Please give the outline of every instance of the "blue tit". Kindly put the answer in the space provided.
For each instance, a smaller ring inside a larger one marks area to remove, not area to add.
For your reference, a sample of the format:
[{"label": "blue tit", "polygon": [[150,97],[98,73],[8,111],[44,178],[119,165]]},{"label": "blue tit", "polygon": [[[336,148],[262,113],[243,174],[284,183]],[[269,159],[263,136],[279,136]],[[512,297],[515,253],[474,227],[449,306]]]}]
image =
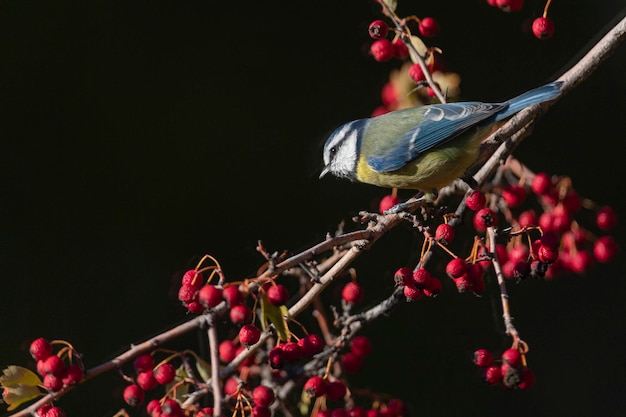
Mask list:
[{"label": "blue tit", "polygon": [[516,113],[529,106],[556,98],[560,93],[561,82],[553,82],[532,90],[505,102],[499,103],[464,102],[428,105],[395,111],[376,117],[357,120],[345,124],[336,129],[326,141],[323,152],[324,166],[320,178],[329,173],[336,176],[381,187],[411,189],[429,192],[442,188],[464,175],[467,169],[477,160],[481,141]]}]

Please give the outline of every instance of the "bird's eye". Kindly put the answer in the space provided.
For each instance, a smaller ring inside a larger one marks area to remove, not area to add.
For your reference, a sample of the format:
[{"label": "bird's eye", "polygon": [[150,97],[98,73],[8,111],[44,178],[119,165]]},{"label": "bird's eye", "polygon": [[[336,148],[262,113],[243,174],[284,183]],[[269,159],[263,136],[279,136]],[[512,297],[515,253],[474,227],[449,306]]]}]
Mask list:
[{"label": "bird's eye", "polygon": [[337,150],[337,148],[335,147],[331,147],[330,150],[330,154],[332,155],[336,154]]}]

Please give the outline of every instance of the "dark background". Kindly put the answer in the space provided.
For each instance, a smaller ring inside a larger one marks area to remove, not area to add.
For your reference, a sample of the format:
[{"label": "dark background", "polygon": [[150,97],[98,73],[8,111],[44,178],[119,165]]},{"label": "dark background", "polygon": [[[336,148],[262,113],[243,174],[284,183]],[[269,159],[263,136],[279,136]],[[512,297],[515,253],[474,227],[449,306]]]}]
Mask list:
[{"label": "dark background", "polygon": [[[397,61],[380,65],[367,56],[367,24],[379,15],[373,1],[212,2],[42,1],[0,1],[0,130],[1,134],[0,267],[0,364],[31,365],[27,345],[38,336],[71,340],[91,367],[186,317],[171,290],[175,273],[191,267],[204,252],[219,258],[230,281],[252,276],[262,259],[254,250],[258,238],[271,250],[296,251],[322,239],[339,221],[370,205],[388,191],[332,179],[317,180],[324,137],[341,122],[368,115],[380,103],[379,90]],[[529,360],[538,377],[536,387],[526,392],[509,392],[482,384],[469,358],[475,348],[504,349],[510,341],[503,336],[493,288],[481,300],[448,288],[440,298],[403,306],[365,331],[376,347],[361,374],[352,378],[352,386],[391,393],[409,402],[414,416],[620,416],[626,414],[624,359],[626,312],[623,260],[594,269],[586,276],[566,276],[550,282],[532,281],[510,289],[516,325],[531,348]],[[478,1],[400,1],[400,15],[436,16],[443,28],[442,35],[429,43],[440,47],[450,68],[461,74],[463,99],[503,100],[556,77],[573,62],[622,10],[624,1],[554,1],[550,13],[556,24],[555,37],[541,42],[521,30],[543,10],[543,2],[527,1],[523,13],[505,14]],[[571,175],[579,193],[623,212],[626,50],[622,47],[600,70],[552,109],[517,153],[533,170]],[[355,265],[370,295],[392,291],[391,271],[415,258],[413,234],[400,230],[382,240]],[[108,374],[75,390],[59,402],[69,415],[111,416],[122,406],[120,377]],[[614,234],[624,248],[623,221]],[[180,345],[196,341],[193,334]]]}]

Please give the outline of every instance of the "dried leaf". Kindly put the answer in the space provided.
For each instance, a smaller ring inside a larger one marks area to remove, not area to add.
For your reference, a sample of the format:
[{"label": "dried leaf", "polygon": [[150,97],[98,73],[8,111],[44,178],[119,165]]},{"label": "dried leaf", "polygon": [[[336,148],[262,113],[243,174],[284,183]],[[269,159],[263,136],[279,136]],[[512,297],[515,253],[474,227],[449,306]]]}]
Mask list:
[{"label": "dried leaf", "polygon": [[[422,39],[414,35],[411,35],[410,38],[411,43],[417,52],[420,56],[424,57],[427,51],[427,48]],[[410,48],[409,49],[410,54],[412,62],[418,62],[418,58],[415,56],[415,52]]]},{"label": "dried leaf", "polygon": [[397,0],[383,0],[384,4],[386,4],[389,9],[393,12],[396,10],[397,6]]},{"label": "dried leaf", "polygon": [[209,380],[211,376],[211,368],[210,363],[206,362],[206,361],[198,357],[196,359],[196,368],[201,379],[205,382]]}]

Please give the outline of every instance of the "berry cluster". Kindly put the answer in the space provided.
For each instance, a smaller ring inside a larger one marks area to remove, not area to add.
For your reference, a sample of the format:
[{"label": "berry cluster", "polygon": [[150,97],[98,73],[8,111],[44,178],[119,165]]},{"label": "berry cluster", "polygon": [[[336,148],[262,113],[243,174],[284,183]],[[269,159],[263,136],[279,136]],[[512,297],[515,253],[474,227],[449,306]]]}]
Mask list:
[{"label": "berry cluster", "polygon": [[406,416],[407,412],[405,404],[400,400],[392,398],[385,404],[376,403],[376,407],[366,408],[359,406],[353,406],[349,408],[338,408],[322,410],[318,410],[317,417],[399,417]]},{"label": "berry cluster", "polygon": [[154,357],[150,354],[142,354],[135,359],[134,363],[135,377],[132,384],[126,386],[123,392],[124,401],[131,406],[135,406],[143,402],[145,396],[144,392],[153,390],[159,385],[167,385],[173,382],[176,376],[176,369],[170,362],[165,362],[155,365]]},{"label": "berry cluster", "polygon": [[[30,346],[30,352],[32,356],[37,362],[36,368],[39,375],[43,377],[43,387],[51,392],[55,392],[67,386],[79,383],[83,378],[84,372],[81,358],[72,345],[64,341],[58,341],[50,342],[44,338],[38,338],[33,341]],[[58,353],[53,354],[53,344],[63,346]],[[69,363],[65,363],[63,359],[64,357]]]},{"label": "berry cluster", "polygon": [[488,384],[493,385],[499,384],[508,389],[527,389],[533,386],[535,382],[535,375],[533,371],[526,366],[525,354],[519,349],[515,348],[511,348],[504,351],[498,364],[495,363],[493,354],[489,350],[483,349],[479,349],[475,351],[473,361],[482,371],[482,377]]},{"label": "berry cluster", "polygon": [[[555,30],[553,21],[547,17],[547,15],[551,0],[547,0],[542,16],[535,19],[532,24],[532,31],[535,37],[539,39],[548,39],[553,35]],[[487,3],[492,6],[497,7],[506,12],[517,12],[522,10],[524,5],[524,0],[487,0]]]}]

